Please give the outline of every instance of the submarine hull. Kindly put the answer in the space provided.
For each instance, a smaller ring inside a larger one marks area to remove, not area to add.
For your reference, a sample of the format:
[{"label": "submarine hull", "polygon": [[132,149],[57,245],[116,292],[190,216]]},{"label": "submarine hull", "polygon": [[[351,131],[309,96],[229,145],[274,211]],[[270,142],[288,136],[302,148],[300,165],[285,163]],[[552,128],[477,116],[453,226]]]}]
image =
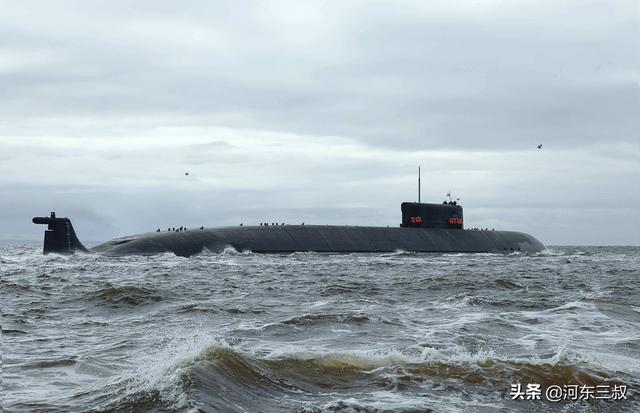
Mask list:
[{"label": "submarine hull", "polygon": [[107,255],[149,255],[169,252],[186,257],[208,250],[215,252],[231,247],[238,251],[250,251],[258,253],[325,252],[340,253],[372,253],[393,252],[399,250],[414,252],[452,253],[509,253],[513,252],[534,253],[544,250],[544,245],[532,236],[520,232],[427,228],[330,226],[312,225],[287,225],[285,226],[255,226],[197,229],[188,231],[149,233],[115,239],[92,248],[91,251]]}]

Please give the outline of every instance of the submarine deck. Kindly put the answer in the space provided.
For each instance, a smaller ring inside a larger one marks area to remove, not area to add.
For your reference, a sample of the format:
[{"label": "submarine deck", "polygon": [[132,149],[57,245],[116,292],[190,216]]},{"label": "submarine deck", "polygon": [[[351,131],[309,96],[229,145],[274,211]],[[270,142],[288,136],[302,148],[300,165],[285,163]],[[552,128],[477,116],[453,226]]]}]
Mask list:
[{"label": "submarine deck", "polygon": [[190,256],[206,250],[221,251],[225,248],[232,247],[239,251],[249,250],[256,253],[284,253],[305,251],[312,252],[356,253],[377,253],[398,251],[449,253],[453,252],[474,253],[488,252],[493,253],[508,253],[516,251],[531,253],[540,252],[546,247],[535,238],[525,233],[509,231],[487,231],[450,229],[317,225],[281,225],[277,226],[250,226],[209,228],[175,232],[154,232],[118,238],[92,248],[92,251],[109,255],[127,255],[134,254],[147,255],[170,252],[180,256]]}]

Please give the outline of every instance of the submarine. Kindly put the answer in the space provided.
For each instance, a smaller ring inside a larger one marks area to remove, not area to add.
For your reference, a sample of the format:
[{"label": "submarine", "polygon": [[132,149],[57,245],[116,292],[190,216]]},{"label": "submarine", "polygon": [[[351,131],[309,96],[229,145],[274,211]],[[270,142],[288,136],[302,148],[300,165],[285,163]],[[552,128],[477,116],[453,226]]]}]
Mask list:
[{"label": "submarine", "polygon": [[150,255],[171,252],[178,256],[188,257],[206,250],[218,252],[230,247],[238,251],[251,251],[255,253],[282,253],[305,252],[332,253],[382,253],[399,251],[437,253],[508,253],[518,252],[530,254],[544,250],[545,246],[533,236],[522,232],[464,229],[463,208],[455,201],[446,201],[441,204],[433,203],[422,203],[418,201],[401,203],[402,222],[396,227],[317,225],[264,225],[191,229],[178,231],[159,231],[117,238],[89,249],[83,246],[76,234],[70,219],[57,217],[53,211],[49,217],[33,217],[32,223],[49,225],[45,231],[43,253],[69,254],[76,252],[95,253],[112,256],[135,255]]}]

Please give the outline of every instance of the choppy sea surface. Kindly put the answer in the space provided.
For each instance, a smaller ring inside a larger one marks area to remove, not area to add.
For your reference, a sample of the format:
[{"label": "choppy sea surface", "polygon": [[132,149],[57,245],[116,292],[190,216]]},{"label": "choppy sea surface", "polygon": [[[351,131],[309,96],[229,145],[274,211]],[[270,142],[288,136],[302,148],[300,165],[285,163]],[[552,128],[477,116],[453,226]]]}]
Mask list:
[{"label": "choppy sea surface", "polygon": [[[40,246],[7,246],[0,248],[2,321],[2,403],[4,411],[143,412],[349,412],[640,411],[640,247],[553,247],[538,255],[446,254],[415,254],[411,253],[338,255],[307,253],[268,255],[228,251],[183,258],[168,254],[154,256],[106,257],[96,255],[42,256]],[[547,400],[511,400],[510,387],[516,383],[549,385],[627,386],[626,400],[584,400],[553,403]]]}]

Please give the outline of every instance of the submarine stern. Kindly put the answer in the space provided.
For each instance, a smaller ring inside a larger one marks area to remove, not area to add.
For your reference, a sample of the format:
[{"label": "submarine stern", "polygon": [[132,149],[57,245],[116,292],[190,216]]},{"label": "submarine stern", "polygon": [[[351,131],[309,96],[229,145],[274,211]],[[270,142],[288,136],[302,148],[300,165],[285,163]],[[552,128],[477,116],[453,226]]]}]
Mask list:
[{"label": "submarine stern", "polygon": [[51,212],[49,217],[35,217],[31,220],[34,224],[49,225],[44,233],[43,254],[55,253],[62,254],[70,254],[77,251],[88,252],[89,250],[82,245],[77,236],[69,218],[57,218],[55,212]]}]

